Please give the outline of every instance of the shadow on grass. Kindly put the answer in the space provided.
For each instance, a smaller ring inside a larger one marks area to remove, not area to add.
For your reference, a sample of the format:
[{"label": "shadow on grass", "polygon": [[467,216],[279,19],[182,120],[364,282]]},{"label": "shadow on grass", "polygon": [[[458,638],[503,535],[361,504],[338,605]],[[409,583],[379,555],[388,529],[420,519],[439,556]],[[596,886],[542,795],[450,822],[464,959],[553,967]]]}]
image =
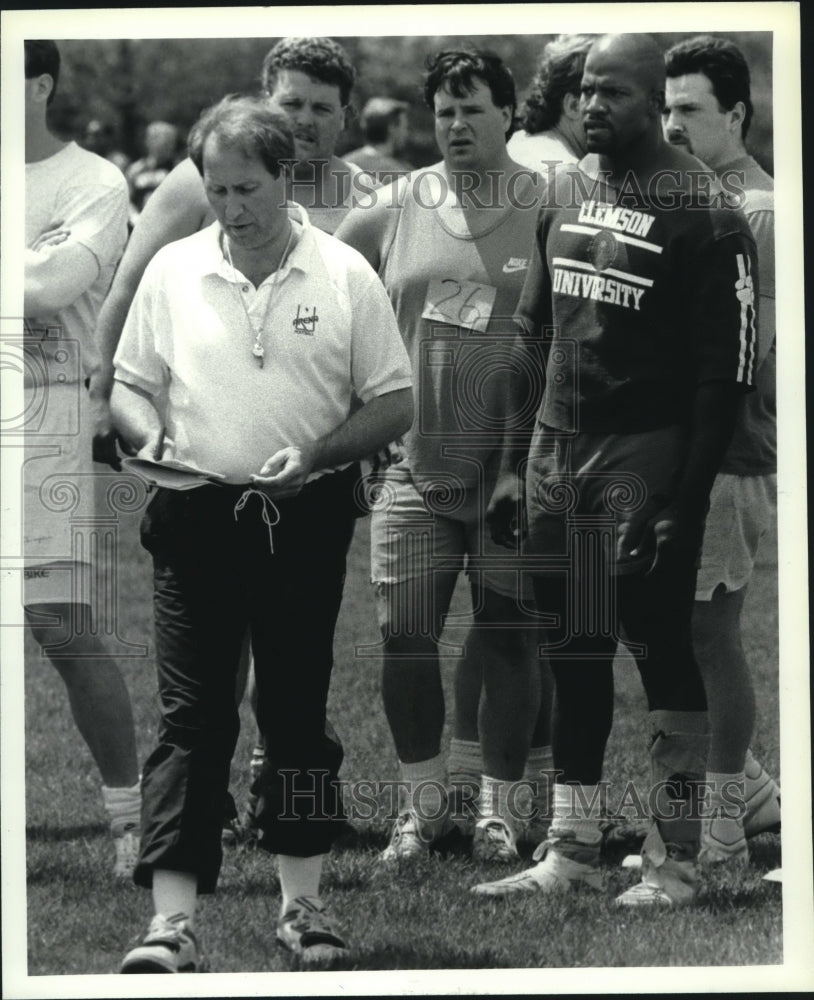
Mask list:
[{"label": "shadow on grass", "polygon": [[35,825],[26,827],[26,840],[32,843],[56,843],[73,841],[81,838],[107,836],[109,832],[108,827],[102,823],[66,826]]}]

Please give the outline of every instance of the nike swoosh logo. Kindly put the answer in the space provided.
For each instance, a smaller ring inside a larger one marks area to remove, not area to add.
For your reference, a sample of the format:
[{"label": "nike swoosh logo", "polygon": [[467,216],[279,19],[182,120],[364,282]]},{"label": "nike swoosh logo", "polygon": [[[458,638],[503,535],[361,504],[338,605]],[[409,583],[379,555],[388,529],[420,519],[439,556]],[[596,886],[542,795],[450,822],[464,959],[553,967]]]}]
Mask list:
[{"label": "nike swoosh logo", "polygon": [[503,273],[511,273],[519,271],[528,269],[528,264],[524,263],[519,265],[507,264],[509,263],[503,265]]}]

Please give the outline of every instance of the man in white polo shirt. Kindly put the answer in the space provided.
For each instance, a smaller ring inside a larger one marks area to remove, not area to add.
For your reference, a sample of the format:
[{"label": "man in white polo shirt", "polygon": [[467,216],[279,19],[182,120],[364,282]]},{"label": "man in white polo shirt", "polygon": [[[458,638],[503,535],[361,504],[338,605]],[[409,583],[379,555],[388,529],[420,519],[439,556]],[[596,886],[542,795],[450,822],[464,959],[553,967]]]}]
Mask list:
[{"label": "man in white polo shirt", "polygon": [[[200,971],[201,960],[192,930],[197,894],[214,891],[221,859],[222,806],[239,725],[234,689],[242,638],[251,631],[258,692],[258,721],[266,743],[266,763],[254,786],[261,847],[278,855],[283,902],[276,936],[307,963],[323,962],[341,955],[346,947],[318,899],[322,861],[344,820],[335,783],[343,750],[325,720],[334,628],[342,593],[346,551],[353,523],[354,462],[408,429],[412,419],[411,368],[386,294],[375,274],[357,253],[310,226],[304,209],[285,203],[286,179],[282,163],[293,157],[293,138],[285,119],[256,98],[228,98],[205,113],[191,133],[190,148],[218,222],[161,250],[149,265],[131,309],[115,358],[116,380],[111,405],[120,431],[144,458],[170,457],[223,475],[223,483],[185,491],[159,489],[142,523],[142,542],[153,555],[159,688],[163,713],[158,746],[145,764],[143,776],[143,839],[134,881],[152,888],[156,914],[144,942],[125,957],[122,972]],[[162,422],[155,402],[165,395],[166,411]],[[364,405],[351,414],[353,391]]]},{"label": "man in white polo shirt", "polygon": [[[282,38],[265,54],[260,75],[264,93],[270,108],[285,116],[294,136],[294,165],[288,176],[291,199],[307,208],[312,225],[332,234],[349,209],[354,191],[353,179],[362,169],[336,157],[335,149],[344,128],[356,73],[343,47],[331,38],[319,37]],[[99,317],[97,337],[102,357],[100,369],[91,379],[90,394],[100,416],[98,432],[109,428],[109,398],[113,383],[112,360],[129,308],[147,264],[163,245],[190,235],[210,224],[214,218],[199,173],[187,158],[173,170],[141,212]],[[254,838],[253,805],[251,797],[240,822],[234,814],[234,803],[228,797],[224,822],[225,843],[234,842],[236,836]],[[262,741],[258,740],[252,756],[251,771],[254,777],[263,760]],[[248,670],[248,658],[244,658],[237,694],[242,698]]]}]

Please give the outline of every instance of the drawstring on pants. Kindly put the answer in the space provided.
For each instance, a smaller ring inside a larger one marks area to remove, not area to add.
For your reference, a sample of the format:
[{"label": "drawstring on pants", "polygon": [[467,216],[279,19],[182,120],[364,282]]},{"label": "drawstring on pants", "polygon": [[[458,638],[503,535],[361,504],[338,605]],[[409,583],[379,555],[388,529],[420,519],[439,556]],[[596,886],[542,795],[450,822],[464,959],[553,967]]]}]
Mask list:
[{"label": "drawstring on pants", "polygon": [[[272,527],[278,524],[280,520],[280,512],[274,503],[265,493],[258,489],[250,488],[245,491],[235,505],[233,511],[236,522],[238,519],[238,515],[245,507],[250,497],[253,495],[259,496],[262,503],[262,518],[268,528],[270,552],[274,554]],[[274,516],[273,521],[270,517],[270,509]]]}]

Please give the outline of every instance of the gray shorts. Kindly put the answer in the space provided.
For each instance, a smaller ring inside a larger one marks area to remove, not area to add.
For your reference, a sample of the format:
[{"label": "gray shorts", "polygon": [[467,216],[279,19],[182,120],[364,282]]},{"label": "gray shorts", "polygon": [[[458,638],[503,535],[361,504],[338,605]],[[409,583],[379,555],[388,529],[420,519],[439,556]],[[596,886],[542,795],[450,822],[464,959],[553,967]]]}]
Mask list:
[{"label": "gray shorts", "polygon": [[776,475],[746,476],[719,474],[716,478],[711,493],[695,596],[697,601],[709,601],[717,588],[722,584],[726,592],[737,591],[746,586],[751,577],[760,541],[770,528],[776,511]]},{"label": "gray shorts", "polygon": [[417,488],[409,471],[399,466],[391,466],[382,476],[378,502],[374,503],[371,520],[371,579],[374,584],[393,585],[430,577],[433,573],[443,571],[465,571],[474,584],[515,600],[523,600],[529,608],[533,602],[531,583],[527,576],[520,573],[517,557],[512,551],[493,542],[484,516],[493,484],[482,492],[476,489],[449,492],[436,502],[423,496]]},{"label": "gray shorts", "polygon": [[71,523],[92,524],[97,515],[92,450],[92,425],[88,394],[80,383],[50,383],[43,389],[25,388],[24,395],[27,413],[40,408],[39,420],[27,424],[23,473],[24,500],[23,511],[24,603],[28,605],[47,603],[88,603],[89,577],[95,565],[94,554],[85,547],[76,548]]}]

